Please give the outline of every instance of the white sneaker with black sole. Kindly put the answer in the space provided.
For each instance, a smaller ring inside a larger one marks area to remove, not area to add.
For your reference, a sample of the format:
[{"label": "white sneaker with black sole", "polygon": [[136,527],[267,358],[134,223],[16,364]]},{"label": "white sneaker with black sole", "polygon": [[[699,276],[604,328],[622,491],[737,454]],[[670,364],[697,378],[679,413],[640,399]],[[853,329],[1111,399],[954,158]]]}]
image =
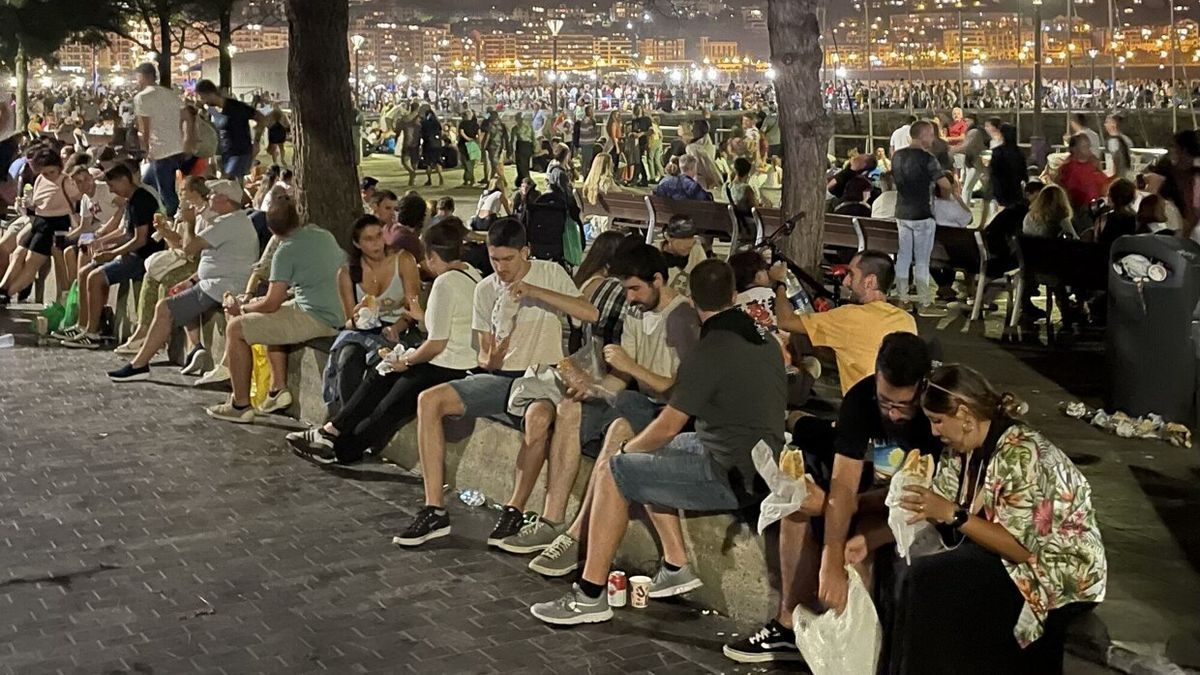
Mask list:
[{"label": "white sneaker with black sole", "polygon": [[102,341],[102,336],[82,333],[73,338],[61,340],[60,345],[65,348],[94,350],[100,348]]},{"label": "white sneaker with black sole", "polygon": [[793,662],[804,661],[796,645],[794,632],[781,625],[777,620],[771,620],[757,632],[747,638],[724,646],[723,653],[728,659],[741,663]]},{"label": "white sneaker with black sole", "polygon": [[209,353],[203,346],[198,346],[189,353],[185,359],[185,365],[180,369],[180,374],[190,376],[194,376],[202,374],[205,366],[209,359]]}]

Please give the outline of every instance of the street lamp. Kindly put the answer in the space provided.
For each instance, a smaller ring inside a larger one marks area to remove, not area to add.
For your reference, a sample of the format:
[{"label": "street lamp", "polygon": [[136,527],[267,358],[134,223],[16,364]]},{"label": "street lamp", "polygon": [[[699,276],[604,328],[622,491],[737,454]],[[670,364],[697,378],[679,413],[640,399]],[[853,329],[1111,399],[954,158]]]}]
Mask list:
[{"label": "street lamp", "polygon": [[552,107],[552,114],[557,114],[558,110],[558,94],[557,71],[557,40],[564,23],[562,19],[553,18],[546,21],[546,25],[550,32],[552,37],[552,52],[551,69],[555,76],[551,81]]},{"label": "street lamp", "polygon": [[434,78],[435,106],[440,97],[440,61],[442,57],[440,53],[436,53],[431,57],[435,64],[434,69]]},{"label": "street lamp", "polygon": [[959,73],[959,106],[965,106],[965,97],[964,88],[965,76],[964,72],[965,68],[964,49],[963,16],[963,3],[960,1],[956,3],[958,28]]},{"label": "street lamp", "polygon": [[1043,38],[1041,9],[1043,0],[1031,0],[1034,7],[1034,67],[1033,80],[1034,122],[1033,132],[1031,136],[1031,146],[1036,141],[1044,142],[1042,119],[1043,91]]},{"label": "street lamp", "polygon": [[353,49],[355,60],[355,101],[357,107],[359,103],[360,75],[360,52],[366,41],[365,37],[359,34],[355,34],[350,38]]}]

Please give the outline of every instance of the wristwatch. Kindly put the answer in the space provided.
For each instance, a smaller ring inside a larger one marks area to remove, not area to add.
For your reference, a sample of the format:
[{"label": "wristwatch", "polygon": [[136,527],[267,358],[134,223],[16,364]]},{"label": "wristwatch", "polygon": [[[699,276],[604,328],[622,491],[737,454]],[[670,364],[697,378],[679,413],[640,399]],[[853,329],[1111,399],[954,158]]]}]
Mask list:
[{"label": "wristwatch", "polygon": [[953,520],[949,525],[954,529],[960,529],[969,519],[969,512],[964,508],[961,507],[955,510]]}]

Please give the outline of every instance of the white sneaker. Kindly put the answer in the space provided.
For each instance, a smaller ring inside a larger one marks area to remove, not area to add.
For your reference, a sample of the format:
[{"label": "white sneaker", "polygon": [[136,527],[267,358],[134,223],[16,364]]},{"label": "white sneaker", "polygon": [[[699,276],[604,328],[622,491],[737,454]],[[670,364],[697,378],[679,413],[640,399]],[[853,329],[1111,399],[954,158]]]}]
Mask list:
[{"label": "white sneaker", "polygon": [[114,353],[118,355],[132,356],[137,354],[141,349],[145,341],[140,339],[138,340],[131,340],[124,343],[115,349]]},{"label": "white sneaker", "polygon": [[180,374],[192,376],[204,374],[204,366],[209,357],[209,352],[202,346],[197,346],[189,353],[185,359],[186,363],[180,370]]},{"label": "white sneaker", "polygon": [[72,326],[53,331],[50,333],[50,337],[60,340],[69,340],[73,339],[84,332],[77,324]]},{"label": "white sneaker", "polygon": [[258,408],[257,412],[260,414],[269,414],[278,411],[285,410],[292,405],[293,401],[292,397],[289,391],[285,389],[274,395],[269,395]]},{"label": "white sneaker", "polygon": [[206,408],[206,412],[209,416],[219,420],[242,424],[247,424],[252,423],[256,415],[254,408],[251,405],[243,409],[234,408],[232,396],[227,402]]},{"label": "white sneaker", "polygon": [[210,371],[204,374],[193,383],[193,386],[198,387],[212,384],[216,384],[226,382],[231,379],[231,374],[227,367],[223,364],[219,364]]}]

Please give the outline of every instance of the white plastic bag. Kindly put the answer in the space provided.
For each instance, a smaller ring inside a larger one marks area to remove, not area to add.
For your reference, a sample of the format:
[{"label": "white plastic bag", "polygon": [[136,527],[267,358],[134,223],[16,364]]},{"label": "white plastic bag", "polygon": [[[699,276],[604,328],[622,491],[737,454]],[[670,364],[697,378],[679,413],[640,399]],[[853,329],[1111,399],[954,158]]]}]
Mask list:
[{"label": "white plastic bag", "polygon": [[362,306],[357,309],[353,317],[355,328],[359,330],[372,330],[380,328],[382,325],[378,309],[372,307]]},{"label": "white plastic bag", "polygon": [[907,520],[915,514],[901,507],[901,499],[905,492],[905,488],[910,485],[918,485],[929,488],[929,482],[922,476],[912,474],[900,470],[894,476],[891,481],[885,503],[888,508],[888,524],[893,534],[896,544],[897,554],[907,562],[911,562],[911,555],[910,550],[913,542],[917,540],[924,530],[930,529],[929,522],[921,521],[910,525]]},{"label": "white plastic bag", "polygon": [[772,492],[761,502],[758,532],[763,532],[767,526],[799,510],[808,493],[808,477],[803,481],[798,481],[783,473],[779,468],[770,447],[762,440],[752,449],[752,458],[758,472]]},{"label": "white plastic bag", "polygon": [[818,615],[799,604],[793,614],[796,644],[813,675],[874,675],[877,671],[882,638],[880,623],[871,596],[852,565],[847,567],[849,589],[846,608],[840,615],[831,610]]},{"label": "white plastic bag", "polygon": [[410,356],[417,351],[415,348],[402,349],[398,348],[381,355],[381,358],[375,367],[379,375],[384,376],[388,375],[394,372],[392,366],[400,362],[403,357]]}]

